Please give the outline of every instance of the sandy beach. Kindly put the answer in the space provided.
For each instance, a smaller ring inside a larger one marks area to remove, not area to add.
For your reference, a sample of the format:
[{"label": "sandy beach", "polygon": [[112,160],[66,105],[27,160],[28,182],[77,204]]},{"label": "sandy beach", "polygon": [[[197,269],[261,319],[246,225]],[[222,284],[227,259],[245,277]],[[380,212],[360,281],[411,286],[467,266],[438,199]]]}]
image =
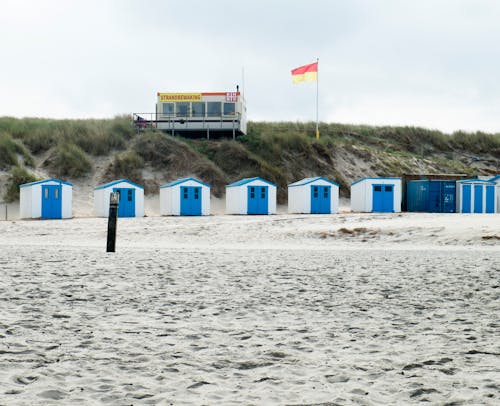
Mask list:
[{"label": "sandy beach", "polygon": [[0,221],[0,267],[3,277],[0,292],[0,405],[65,405],[69,404],[150,405],[399,405],[403,404],[494,405],[500,403],[500,215],[412,214],[358,214],[345,211],[336,215],[214,216],[189,218],[159,217],[151,209],[147,218],[118,220],[117,253],[105,253],[107,220],[87,217],[58,221]]}]

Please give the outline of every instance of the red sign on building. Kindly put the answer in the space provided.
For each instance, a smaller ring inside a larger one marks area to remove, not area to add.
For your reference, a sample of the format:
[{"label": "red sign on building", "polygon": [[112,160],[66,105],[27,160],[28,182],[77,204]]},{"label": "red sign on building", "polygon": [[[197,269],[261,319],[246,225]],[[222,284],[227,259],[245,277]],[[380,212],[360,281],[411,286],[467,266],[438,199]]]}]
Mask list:
[{"label": "red sign on building", "polygon": [[226,101],[229,102],[236,102],[237,100],[237,92],[226,92]]}]

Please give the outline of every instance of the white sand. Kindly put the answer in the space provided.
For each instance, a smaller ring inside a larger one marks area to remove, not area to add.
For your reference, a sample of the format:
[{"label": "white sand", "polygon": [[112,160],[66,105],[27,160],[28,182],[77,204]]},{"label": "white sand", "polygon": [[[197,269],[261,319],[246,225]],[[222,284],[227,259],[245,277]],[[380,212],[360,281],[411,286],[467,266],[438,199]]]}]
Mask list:
[{"label": "white sand", "polygon": [[0,221],[0,405],[85,405],[94,404],[227,405],[242,404],[268,405],[330,404],[389,405],[416,404],[426,400],[431,404],[500,404],[500,215],[370,214],[244,216],[158,217],[147,207],[148,218],[118,220],[117,253],[105,253],[107,219],[83,218],[59,221]]}]

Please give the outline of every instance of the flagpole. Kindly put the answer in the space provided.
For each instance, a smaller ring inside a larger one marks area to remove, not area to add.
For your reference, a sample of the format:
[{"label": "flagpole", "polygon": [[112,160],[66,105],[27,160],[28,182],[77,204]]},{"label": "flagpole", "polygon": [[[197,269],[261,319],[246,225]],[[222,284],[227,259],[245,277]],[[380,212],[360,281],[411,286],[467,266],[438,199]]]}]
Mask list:
[{"label": "flagpole", "polygon": [[319,95],[319,58],[317,58],[317,78],[316,83],[317,81],[316,104],[316,139],[318,139],[320,138],[319,129],[319,117],[318,113]]}]

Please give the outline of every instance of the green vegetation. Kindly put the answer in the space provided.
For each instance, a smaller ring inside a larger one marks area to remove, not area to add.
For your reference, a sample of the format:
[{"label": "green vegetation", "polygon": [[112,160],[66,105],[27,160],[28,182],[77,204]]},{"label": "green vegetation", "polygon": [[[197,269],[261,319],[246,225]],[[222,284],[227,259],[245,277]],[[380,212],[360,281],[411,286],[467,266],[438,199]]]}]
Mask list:
[{"label": "green vegetation", "polygon": [[19,185],[32,182],[38,180],[34,175],[30,173],[25,169],[18,166],[14,166],[11,170],[8,178],[6,190],[4,196],[4,200],[7,202],[11,202],[15,201],[19,199]]},{"label": "green vegetation", "polygon": [[4,132],[21,141],[34,155],[46,151],[62,142],[70,142],[75,144],[87,153],[95,156],[108,154],[115,149],[123,149],[127,141],[136,135],[129,116],[123,116],[108,120],[55,120],[35,118],[20,119],[9,117],[0,117],[0,132]]},{"label": "green vegetation", "polygon": [[0,133],[0,170],[8,169],[12,166],[19,164],[18,156],[22,157],[24,164],[29,166],[33,166],[33,159],[31,155],[24,145],[23,145],[16,140],[14,140],[10,134],[3,132],[5,133]]},{"label": "green vegetation", "polygon": [[53,151],[53,153],[45,163],[45,167],[49,170],[50,173],[57,177],[64,178],[68,177],[73,178],[79,178],[89,173],[92,168],[91,162],[83,150],[77,145],[70,143],[62,143],[61,141]]},{"label": "green vegetation", "polygon": [[144,166],[144,160],[134,151],[127,151],[115,155],[114,159],[109,167],[104,181],[110,181],[125,178],[136,183],[142,183],[141,170]]},{"label": "green vegetation", "polygon": [[414,127],[399,127],[334,124],[320,123],[321,139],[314,139],[315,123],[276,122],[248,122],[248,135],[238,137],[236,141],[225,139],[213,140],[173,137],[164,133],[152,131],[136,133],[128,115],[108,120],[54,120],[34,118],[20,119],[0,116],[0,171],[7,171],[12,167],[34,166],[34,157],[51,175],[66,179],[89,175],[94,171],[93,164],[100,157],[113,157],[101,175],[103,181],[125,178],[144,185],[147,192],[157,193],[158,182],[193,176],[212,185],[214,195],[222,197],[226,184],[241,178],[259,176],[278,184],[278,202],[286,201],[286,185],[303,177],[322,176],[335,180],[341,185],[341,193],[346,195],[353,180],[365,176],[398,176],[408,173],[461,173],[471,176],[497,174],[500,167],[500,134],[456,132],[452,134],[445,134],[438,131]]}]

